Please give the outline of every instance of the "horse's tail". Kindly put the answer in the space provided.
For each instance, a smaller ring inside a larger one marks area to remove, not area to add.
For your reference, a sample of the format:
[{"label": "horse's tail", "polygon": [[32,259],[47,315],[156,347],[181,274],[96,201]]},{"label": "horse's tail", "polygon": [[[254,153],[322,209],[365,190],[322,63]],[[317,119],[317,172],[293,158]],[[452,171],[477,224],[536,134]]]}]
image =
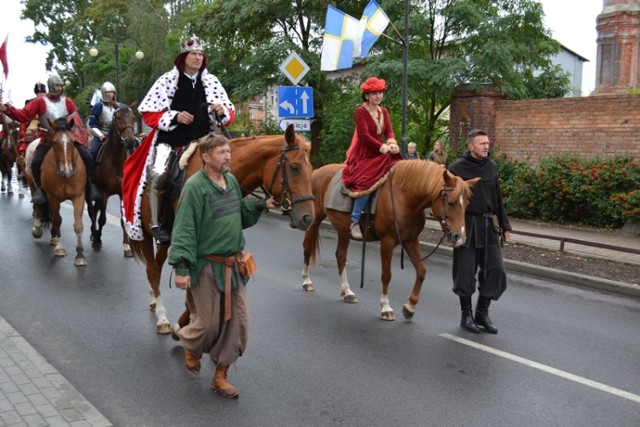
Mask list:
[{"label": "horse's tail", "polygon": [[[146,259],[144,255],[142,250],[142,246],[144,243],[144,241],[130,239],[130,246],[134,259],[146,265]],[[145,238],[147,238],[146,235]]]}]

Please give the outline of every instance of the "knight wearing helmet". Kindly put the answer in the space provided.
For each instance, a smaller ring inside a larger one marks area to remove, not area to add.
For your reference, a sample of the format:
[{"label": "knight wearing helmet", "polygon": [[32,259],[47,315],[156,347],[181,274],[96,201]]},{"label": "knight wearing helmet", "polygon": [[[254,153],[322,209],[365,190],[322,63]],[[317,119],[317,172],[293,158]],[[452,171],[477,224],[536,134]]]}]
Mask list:
[{"label": "knight wearing helmet", "polygon": [[[14,120],[20,122],[28,122],[37,117],[41,128],[49,130],[51,127],[48,120],[54,121],[61,118],[65,118],[78,110],[72,99],[63,96],[64,83],[58,75],[52,74],[46,83],[49,91],[45,96],[35,98],[22,109],[18,109],[9,104],[0,104],[0,111],[5,113]],[[40,182],[41,168],[44,158],[51,146],[40,143],[35,151],[31,166],[32,177],[37,188],[32,200],[33,204],[42,204],[47,202],[46,197]],[[74,144],[85,164],[89,182],[89,196],[91,200],[98,200],[103,196],[95,183],[95,168],[91,153],[76,140]]]},{"label": "knight wearing helmet", "polygon": [[96,102],[91,111],[89,119],[89,125],[90,131],[93,137],[89,150],[95,162],[101,145],[105,139],[113,120],[114,113],[117,108],[116,97],[116,88],[111,82],[104,82],[101,88],[101,98],[99,102]]}]

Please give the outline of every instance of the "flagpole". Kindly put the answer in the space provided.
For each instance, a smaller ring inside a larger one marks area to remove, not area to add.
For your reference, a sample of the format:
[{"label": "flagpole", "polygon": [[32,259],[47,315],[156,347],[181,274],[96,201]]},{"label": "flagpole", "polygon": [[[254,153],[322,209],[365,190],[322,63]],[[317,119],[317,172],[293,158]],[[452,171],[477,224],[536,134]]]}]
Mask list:
[{"label": "flagpole", "polygon": [[402,88],[402,127],[401,150],[403,154],[407,154],[407,138],[406,134],[407,130],[407,97],[408,75],[408,27],[409,22],[408,18],[409,14],[409,0],[404,0],[404,20],[403,53],[403,65]]}]

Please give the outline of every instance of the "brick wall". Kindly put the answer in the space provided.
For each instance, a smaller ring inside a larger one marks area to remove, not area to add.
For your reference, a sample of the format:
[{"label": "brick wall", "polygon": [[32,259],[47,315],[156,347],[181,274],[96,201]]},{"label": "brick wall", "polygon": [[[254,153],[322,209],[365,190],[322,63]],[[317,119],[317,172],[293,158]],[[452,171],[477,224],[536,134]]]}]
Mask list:
[{"label": "brick wall", "polygon": [[619,95],[513,101],[498,97],[495,91],[485,89],[473,96],[464,88],[457,91],[451,106],[450,142],[454,150],[460,144],[465,145],[465,134],[472,128],[480,128],[487,131],[497,151],[506,155],[509,159],[537,163],[541,157],[555,153],[572,152],[584,157],[605,156],[628,153],[640,161],[640,95]]}]

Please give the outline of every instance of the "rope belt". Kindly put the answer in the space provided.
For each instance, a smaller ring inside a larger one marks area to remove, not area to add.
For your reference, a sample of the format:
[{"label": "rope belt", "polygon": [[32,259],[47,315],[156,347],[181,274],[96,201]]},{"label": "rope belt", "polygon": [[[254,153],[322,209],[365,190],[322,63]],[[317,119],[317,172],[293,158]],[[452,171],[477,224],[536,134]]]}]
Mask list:
[{"label": "rope belt", "polygon": [[224,290],[224,317],[225,323],[231,319],[231,291],[232,267],[237,261],[237,253],[228,257],[223,257],[214,255],[210,255],[204,256],[205,259],[221,264],[225,265]]}]

